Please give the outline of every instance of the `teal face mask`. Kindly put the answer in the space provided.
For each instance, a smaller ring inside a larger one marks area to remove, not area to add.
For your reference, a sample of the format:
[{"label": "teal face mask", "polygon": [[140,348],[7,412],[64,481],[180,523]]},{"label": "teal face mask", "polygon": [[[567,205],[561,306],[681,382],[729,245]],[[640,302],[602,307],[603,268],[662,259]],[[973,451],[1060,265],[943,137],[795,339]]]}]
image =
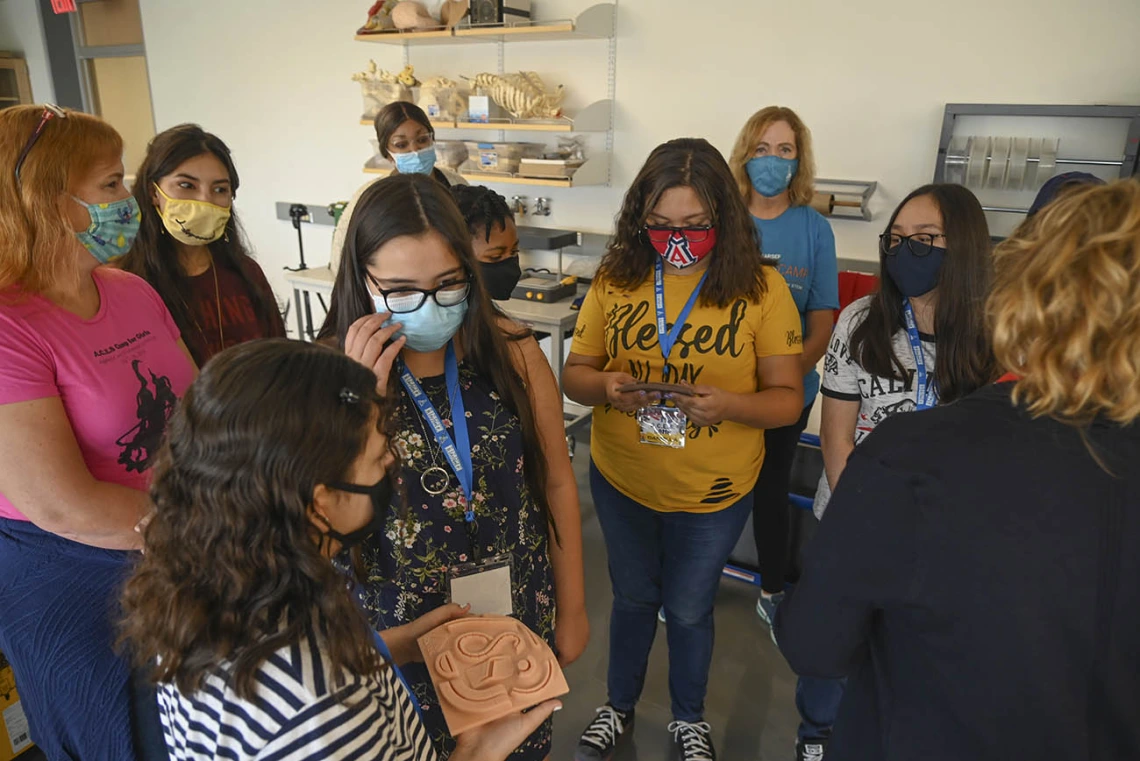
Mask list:
[{"label": "teal face mask", "polygon": [[72,195],[73,200],[85,207],[92,221],[87,229],[76,234],[82,244],[102,264],[128,252],[139,230],[142,216],[133,195],[116,202],[101,204],[90,204]]}]

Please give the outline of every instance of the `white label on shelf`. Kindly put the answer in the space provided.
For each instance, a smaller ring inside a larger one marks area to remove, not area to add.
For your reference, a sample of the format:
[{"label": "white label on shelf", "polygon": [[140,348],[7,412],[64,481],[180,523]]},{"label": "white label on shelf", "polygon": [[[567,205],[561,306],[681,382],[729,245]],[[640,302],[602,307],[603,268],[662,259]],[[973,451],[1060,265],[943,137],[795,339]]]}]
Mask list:
[{"label": "white label on shelf", "polygon": [[488,123],[490,112],[490,98],[487,96],[471,96],[469,99],[469,121],[476,123]]},{"label": "white label on shelf", "polygon": [[3,718],[11,746],[13,754],[18,754],[32,745],[29,732],[28,722],[20,701],[18,701],[3,711]]},{"label": "white label on shelf", "polygon": [[429,117],[435,118],[440,116],[441,110],[438,104],[430,104],[427,109],[427,113]]},{"label": "white label on shelf", "polygon": [[482,152],[480,155],[480,166],[485,169],[498,167],[498,157],[496,152]]}]

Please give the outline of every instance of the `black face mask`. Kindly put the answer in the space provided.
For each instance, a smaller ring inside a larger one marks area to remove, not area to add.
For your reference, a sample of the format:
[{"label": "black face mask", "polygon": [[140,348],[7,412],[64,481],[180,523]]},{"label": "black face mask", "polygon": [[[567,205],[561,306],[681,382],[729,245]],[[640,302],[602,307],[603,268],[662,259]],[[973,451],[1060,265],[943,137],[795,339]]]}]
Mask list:
[{"label": "black face mask", "polygon": [[340,482],[330,483],[330,487],[344,492],[370,495],[373,509],[370,521],[360,528],[345,534],[339,532],[329,526],[324,534],[340,543],[342,551],[350,548],[383,529],[392,495],[392,489],[389,477],[385,477],[372,486],[365,486]]},{"label": "black face mask", "polygon": [[507,259],[492,263],[480,263],[483,280],[489,294],[493,300],[504,301],[510,299],[513,291],[521,278],[521,269],[518,256],[512,256]]}]

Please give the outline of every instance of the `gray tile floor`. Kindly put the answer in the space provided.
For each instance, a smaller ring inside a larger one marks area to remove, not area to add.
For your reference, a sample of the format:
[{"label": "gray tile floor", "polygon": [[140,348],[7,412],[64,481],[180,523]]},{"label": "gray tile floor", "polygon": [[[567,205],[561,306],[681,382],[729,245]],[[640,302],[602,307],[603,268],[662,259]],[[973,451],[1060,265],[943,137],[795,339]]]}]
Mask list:
[{"label": "gray tile floor", "polygon": [[[793,759],[797,716],[794,704],[795,677],[771,641],[764,626],[755,613],[756,587],[724,578],[716,602],[717,637],[710,677],[706,719],[711,725],[720,761],[783,761]],[[574,465],[580,489],[583,526],[587,602],[592,630],[591,643],[582,658],[565,671],[571,690],[556,718],[552,761],[572,761],[579,734],[594,716],[594,709],[605,702],[609,612],[612,598],[607,570],[605,545],[593,508],[588,483],[589,448],[585,443],[578,443]],[[612,761],[660,761],[677,758],[666,727],[670,721],[666,635],[661,625],[651,657],[647,681],[638,711],[632,744],[623,744]],[[588,441],[588,432],[580,438]]]},{"label": "gray tile floor", "polygon": [[[795,731],[799,721],[793,703],[795,677],[777,651],[755,611],[757,589],[744,583],[724,578],[716,602],[717,639],[710,676],[706,718],[711,724],[720,761],[789,761],[794,758]],[[606,550],[590,496],[588,481],[589,449],[586,443],[578,443],[574,465],[579,484],[583,522],[587,602],[592,629],[591,643],[582,658],[565,671],[571,690],[556,718],[552,761],[572,761],[579,734],[594,716],[594,709],[605,702],[609,612],[612,599],[606,564]],[[666,761],[677,757],[666,725],[671,721],[665,636],[663,625],[656,641],[631,743],[624,743],[611,761]],[[20,761],[43,761],[43,755],[36,749],[20,757]],[[588,442],[588,430],[579,437]]]}]

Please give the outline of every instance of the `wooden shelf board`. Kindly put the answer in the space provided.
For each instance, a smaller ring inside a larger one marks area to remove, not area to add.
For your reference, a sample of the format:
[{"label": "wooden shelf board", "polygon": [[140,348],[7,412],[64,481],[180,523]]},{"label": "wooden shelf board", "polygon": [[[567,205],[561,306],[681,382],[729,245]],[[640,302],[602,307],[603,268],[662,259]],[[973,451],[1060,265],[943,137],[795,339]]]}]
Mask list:
[{"label": "wooden shelf board", "polygon": [[[442,129],[452,129],[456,127],[456,122],[449,120],[444,120],[430,119],[429,121],[434,127]],[[360,125],[363,126],[374,127],[374,120],[364,119],[360,119]]]},{"label": "wooden shelf board", "polygon": [[575,26],[573,22],[566,21],[547,24],[538,24],[531,26],[493,26],[478,28],[464,28],[456,29],[455,34],[456,39],[499,41],[515,40],[520,41],[555,40],[566,40],[575,38]]},{"label": "wooden shelf board", "polygon": [[491,173],[470,172],[461,175],[470,182],[481,183],[499,183],[519,185],[545,187],[573,187],[572,178],[531,178]]},{"label": "wooden shelf board", "polygon": [[457,129],[517,131],[570,133],[574,130],[572,122],[554,123],[501,122],[481,123],[477,122],[461,121],[453,125]]},{"label": "wooden shelf board", "polygon": [[372,34],[355,34],[355,41],[379,43],[383,44],[402,45],[406,43],[417,44],[452,44],[456,41],[451,29],[437,29],[428,31],[406,32],[391,31]]},{"label": "wooden shelf board", "polygon": [[[460,174],[463,178],[474,184],[487,183],[500,183],[526,186],[567,188],[574,187],[572,178],[531,178],[491,173],[468,172]],[[367,174],[372,174],[380,176],[389,176],[393,170],[386,168],[366,168],[362,171]]]}]

